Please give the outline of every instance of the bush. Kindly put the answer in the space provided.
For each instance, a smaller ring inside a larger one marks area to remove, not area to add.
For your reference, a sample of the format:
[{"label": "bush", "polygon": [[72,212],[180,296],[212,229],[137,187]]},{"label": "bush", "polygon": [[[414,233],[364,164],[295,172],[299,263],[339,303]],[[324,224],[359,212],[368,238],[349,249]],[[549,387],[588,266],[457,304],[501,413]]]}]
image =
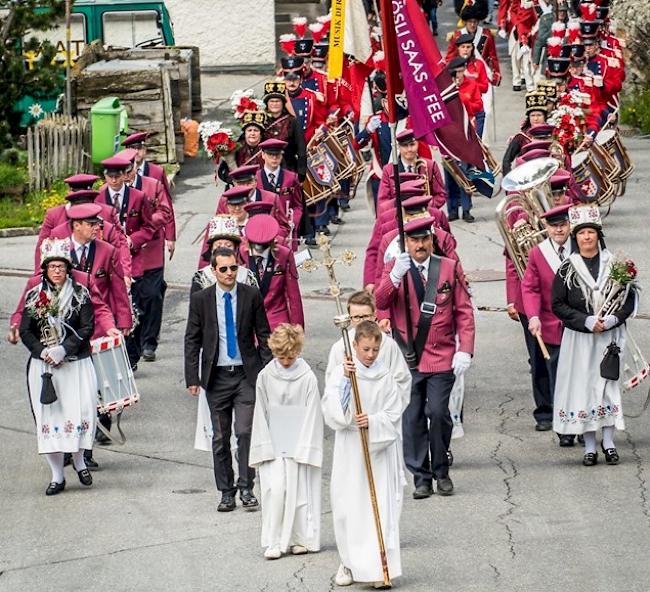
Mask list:
[{"label": "bush", "polygon": [[21,187],[21,188],[27,183],[28,177],[26,169],[10,164],[0,163],[0,194],[10,193],[12,188]]},{"label": "bush", "polygon": [[621,122],[628,125],[638,128],[642,133],[650,133],[650,88],[642,91],[628,94],[622,97],[621,112]]},{"label": "bush", "polygon": [[67,186],[61,181],[57,181],[51,189],[30,192],[25,197],[22,204],[18,203],[14,200],[5,198],[0,198],[0,228],[31,227],[35,227],[42,223],[46,210],[60,204],[65,203],[65,196],[68,191]]}]

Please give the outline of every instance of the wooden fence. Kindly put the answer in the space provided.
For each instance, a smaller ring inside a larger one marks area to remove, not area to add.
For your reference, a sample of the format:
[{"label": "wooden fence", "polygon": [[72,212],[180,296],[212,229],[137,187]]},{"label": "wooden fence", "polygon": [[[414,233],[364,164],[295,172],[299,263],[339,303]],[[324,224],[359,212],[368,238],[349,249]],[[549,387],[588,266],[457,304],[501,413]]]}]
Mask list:
[{"label": "wooden fence", "polygon": [[29,182],[31,190],[38,190],[50,187],[55,180],[60,179],[74,173],[87,171],[90,166],[90,127],[87,119],[79,117],[70,118],[59,114],[51,114],[27,130],[27,139]]}]

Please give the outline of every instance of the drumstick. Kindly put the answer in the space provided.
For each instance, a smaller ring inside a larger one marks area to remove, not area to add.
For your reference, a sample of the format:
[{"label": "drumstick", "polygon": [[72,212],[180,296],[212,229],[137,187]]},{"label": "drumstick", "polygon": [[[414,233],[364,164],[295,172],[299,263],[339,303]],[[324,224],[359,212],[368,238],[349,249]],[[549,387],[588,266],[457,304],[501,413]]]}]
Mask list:
[{"label": "drumstick", "polygon": [[542,353],[544,360],[549,360],[550,358],[551,357],[545,344],[540,333],[537,333],[536,338]]}]

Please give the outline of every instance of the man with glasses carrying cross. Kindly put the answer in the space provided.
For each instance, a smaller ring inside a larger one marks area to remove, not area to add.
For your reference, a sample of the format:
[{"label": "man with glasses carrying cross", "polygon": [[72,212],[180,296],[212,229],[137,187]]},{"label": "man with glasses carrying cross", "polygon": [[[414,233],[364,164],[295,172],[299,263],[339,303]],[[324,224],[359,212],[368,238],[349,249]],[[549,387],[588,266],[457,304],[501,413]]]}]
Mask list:
[{"label": "man with glasses carrying cross", "polygon": [[[217,511],[226,512],[236,509],[235,494],[239,488],[242,505],[247,509],[256,509],[259,503],[253,494],[255,471],[248,466],[252,422],[255,399],[255,386],[258,372],[273,358],[267,344],[270,333],[262,296],[259,289],[236,282],[238,266],[235,254],[231,249],[219,248],[212,253],[211,264],[217,283],[191,295],[185,339],[185,378],[189,393],[197,397],[201,387],[205,389],[213,426],[213,456],[216,485],[222,496]],[[238,450],[238,481],[234,482],[230,444],[233,410]]]}]

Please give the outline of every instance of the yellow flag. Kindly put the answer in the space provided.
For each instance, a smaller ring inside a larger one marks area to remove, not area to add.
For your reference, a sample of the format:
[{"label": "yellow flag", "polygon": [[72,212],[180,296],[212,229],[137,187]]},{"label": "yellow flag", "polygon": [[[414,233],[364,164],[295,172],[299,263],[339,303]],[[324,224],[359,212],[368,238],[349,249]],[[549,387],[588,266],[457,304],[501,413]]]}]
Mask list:
[{"label": "yellow flag", "polygon": [[344,40],[345,20],[345,10],[346,0],[332,0],[331,9],[330,39],[328,57],[328,79],[333,80],[342,77]]}]

